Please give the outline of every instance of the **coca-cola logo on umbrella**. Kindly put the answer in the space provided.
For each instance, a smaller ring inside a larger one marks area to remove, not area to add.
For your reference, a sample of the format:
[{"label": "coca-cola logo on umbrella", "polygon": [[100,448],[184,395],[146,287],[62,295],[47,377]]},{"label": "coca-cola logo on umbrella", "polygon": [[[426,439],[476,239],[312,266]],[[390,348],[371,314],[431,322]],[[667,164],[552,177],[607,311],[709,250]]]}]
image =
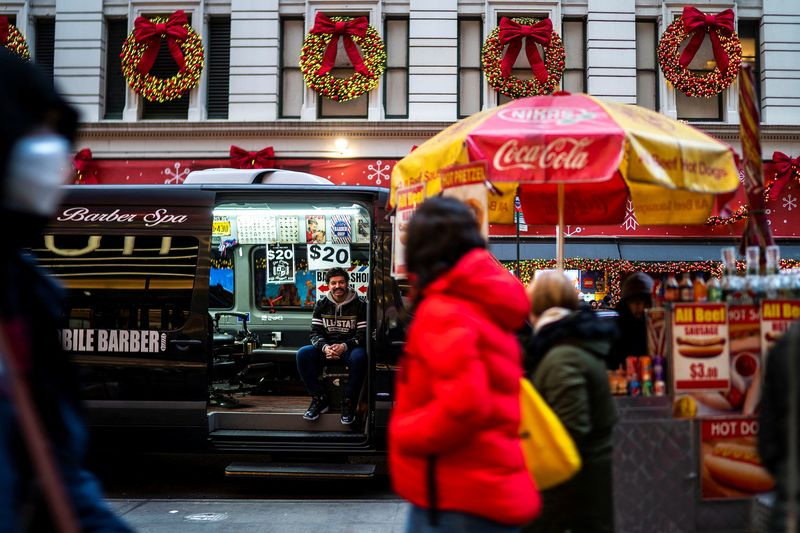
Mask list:
[{"label": "coca-cola logo on umbrella", "polygon": [[566,125],[570,125],[593,120],[597,118],[598,114],[594,112],[585,109],[568,107],[511,107],[500,110],[496,115],[503,120],[516,123],[529,123],[533,122],[543,124]]},{"label": "coca-cola logo on umbrella", "polygon": [[553,140],[546,144],[527,144],[516,139],[510,139],[501,146],[494,155],[493,162],[494,168],[501,171],[512,169],[540,169],[551,168],[555,170],[580,170],[586,167],[589,161],[589,153],[587,149],[593,142],[592,138],[585,137],[578,139],[561,137]]}]

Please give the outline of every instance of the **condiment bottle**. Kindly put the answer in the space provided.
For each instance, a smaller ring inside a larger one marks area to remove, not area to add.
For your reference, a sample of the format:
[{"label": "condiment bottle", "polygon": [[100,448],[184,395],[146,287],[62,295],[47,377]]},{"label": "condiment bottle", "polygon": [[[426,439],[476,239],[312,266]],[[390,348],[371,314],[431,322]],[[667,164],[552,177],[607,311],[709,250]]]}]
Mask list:
[{"label": "condiment bottle", "polygon": [[699,302],[706,302],[708,298],[708,292],[706,283],[704,277],[703,273],[697,273],[694,283],[694,301]]},{"label": "condiment bottle", "polygon": [[760,248],[757,246],[748,246],[746,249],[746,267],[745,288],[747,303],[757,303],[761,298],[763,290],[762,283],[763,279],[759,276],[760,266]]},{"label": "condiment bottle", "polygon": [[722,299],[722,290],[718,278],[712,276],[709,280],[706,287],[707,289],[707,302],[720,302]]},{"label": "condiment bottle", "polygon": [[683,273],[679,287],[679,298],[681,302],[690,302],[694,301],[694,290],[692,281],[689,272]]},{"label": "condiment bottle", "polygon": [[673,302],[678,301],[680,296],[680,292],[679,285],[677,281],[674,273],[669,273],[664,284],[664,301],[669,302]]}]

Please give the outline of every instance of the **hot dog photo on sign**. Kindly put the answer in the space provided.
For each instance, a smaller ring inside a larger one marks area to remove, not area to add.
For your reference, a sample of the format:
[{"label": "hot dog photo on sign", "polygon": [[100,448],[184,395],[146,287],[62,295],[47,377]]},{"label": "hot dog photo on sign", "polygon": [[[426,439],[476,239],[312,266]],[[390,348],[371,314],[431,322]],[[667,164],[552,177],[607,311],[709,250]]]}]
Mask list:
[{"label": "hot dog photo on sign", "polygon": [[700,459],[701,473],[701,494],[704,499],[730,499],[747,498],[759,493],[771,490],[774,486],[774,481],[762,465],[757,450],[758,423],[756,419],[747,417],[725,419],[703,420],[701,426],[701,454]]}]

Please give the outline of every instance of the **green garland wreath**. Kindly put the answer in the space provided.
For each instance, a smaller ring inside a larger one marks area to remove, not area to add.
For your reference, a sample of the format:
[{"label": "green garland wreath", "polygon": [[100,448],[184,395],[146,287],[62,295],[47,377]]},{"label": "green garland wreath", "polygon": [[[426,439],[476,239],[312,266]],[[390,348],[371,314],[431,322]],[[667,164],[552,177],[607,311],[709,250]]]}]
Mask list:
[{"label": "green garland wreath", "polygon": [[[324,52],[333,35],[307,33],[300,54],[299,65],[304,77],[305,84],[319,94],[332,100],[342,102],[352,100],[376,88],[385,69],[386,57],[386,52],[384,44],[375,28],[370,24],[364,37],[352,36],[353,40],[360,50],[365,66],[372,76],[366,76],[357,72],[347,78],[337,78],[329,72],[321,75],[316,74],[322,64]],[[329,17],[334,22],[351,20],[353,17]]]},{"label": "green garland wreath", "polygon": [[[188,31],[188,37],[179,45],[185,59],[185,70],[169,78],[160,78],[149,73],[143,74],[136,68],[149,44],[137,42],[133,32],[130,33],[124,42],[120,56],[123,75],[133,91],[150,101],[161,103],[179,98],[198,85],[204,64],[203,42],[199,36],[189,24],[183,25]],[[152,17],[152,23],[166,23],[169,18],[163,17]]]},{"label": "green garland wreath", "polygon": [[29,61],[30,59],[30,53],[29,48],[25,39],[20,32],[17,27],[9,22],[8,39],[4,47],[24,60]]},{"label": "green garland wreath", "polygon": [[[501,66],[504,47],[499,38],[499,27],[495,27],[484,42],[482,49],[482,63],[484,74],[490,86],[499,92],[511,98],[518,98],[552,93],[557,89],[565,68],[566,53],[561,38],[556,32],[552,33],[549,46],[545,48],[543,60],[548,73],[547,83],[541,85],[535,77],[529,80],[520,79],[514,76],[504,77],[501,72]],[[540,19],[521,17],[510,19],[520,24],[531,25],[538,23]]]},{"label": "green garland wreath", "polygon": [[697,76],[679,63],[679,46],[686,38],[692,35],[685,30],[683,19],[677,18],[667,29],[659,41],[657,52],[659,64],[665,77],[674,87],[690,97],[702,97],[709,98],[715,96],[729,87],[738,75],[742,59],[742,52],[741,41],[735,32],[728,36],[715,29],[721,45],[729,57],[729,64],[726,72],[722,73],[718,67],[704,76]]}]

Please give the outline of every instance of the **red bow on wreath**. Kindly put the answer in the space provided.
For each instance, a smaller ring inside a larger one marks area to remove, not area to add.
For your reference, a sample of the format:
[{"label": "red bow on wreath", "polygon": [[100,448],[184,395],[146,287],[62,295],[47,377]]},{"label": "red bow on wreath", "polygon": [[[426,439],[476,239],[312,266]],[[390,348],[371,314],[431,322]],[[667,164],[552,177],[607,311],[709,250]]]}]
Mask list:
[{"label": "red bow on wreath", "polygon": [[368,77],[372,76],[364,63],[357,46],[351,36],[365,37],[369,24],[366,17],[360,17],[347,21],[333,21],[322,13],[317,13],[314,26],[309,32],[313,34],[333,34],[325,50],[322,63],[316,74],[321,75],[327,73],[334,67],[337,51],[339,36],[343,38],[344,48],[356,72]]},{"label": "red bow on wreath", "polygon": [[695,32],[680,57],[679,62],[683,68],[687,68],[704,40],[706,32],[709,36],[712,44],[713,54],[720,72],[726,73],[729,63],[729,58],[721,44],[717,31],[730,36],[734,31],[734,15],[732,9],[727,9],[715,15],[711,14],[706,14],[691,6],[686,6],[683,11],[682,18],[684,28],[687,33]]},{"label": "red bow on wreath", "polygon": [[521,48],[522,40],[525,39],[525,50],[533,73],[539,82],[543,84],[547,82],[548,76],[547,70],[535,44],[538,43],[545,47],[549,46],[552,33],[552,20],[544,19],[533,25],[526,25],[520,24],[508,18],[502,17],[499,24],[499,41],[504,45],[509,45],[502,59],[501,68],[501,74],[505,77],[509,77]]},{"label": "red bow on wreath", "polygon": [[185,60],[179,44],[188,37],[188,29],[184,27],[189,23],[184,10],[178,10],[169,17],[166,23],[155,23],[145,17],[139,16],[134,23],[134,36],[137,42],[148,45],[141,58],[137,67],[142,74],[149,73],[156,59],[161,45],[162,39],[166,38],[170,53],[182,72],[185,70]]},{"label": "red bow on wreath", "polygon": [[275,153],[272,145],[256,152],[251,152],[234,145],[230,146],[230,158],[232,168],[243,169],[251,169],[274,168],[275,164]]},{"label": "red bow on wreath", "polygon": [[73,164],[75,169],[79,172],[86,172],[93,163],[93,156],[91,150],[88,148],[84,148],[76,153],[73,159]]},{"label": "red bow on wreath", "polygon": [[772,158],[776,172],[775,179],[773,183],[773,187],[775,195],[779,195],[783,188],[788,185],[792,177],[796,179],[800,180],[800,157],[792,158],[782,152],[774,151]]},{"label": "red bow on wreath", "polygon": [[73,165],[76,172],[76,178],[75,183],[80,184],[94,184],[98,183],[97,179],[93,172],[92,176],[86,174],[94,164],[92,152],[89,148],[84,148],[77,152],[73,158]]},{"label": "red bow on wreath", "polygon": [[10,24],[7,16],[0,16],[0,45],[6,45],[8,41],[10,29]]}]

